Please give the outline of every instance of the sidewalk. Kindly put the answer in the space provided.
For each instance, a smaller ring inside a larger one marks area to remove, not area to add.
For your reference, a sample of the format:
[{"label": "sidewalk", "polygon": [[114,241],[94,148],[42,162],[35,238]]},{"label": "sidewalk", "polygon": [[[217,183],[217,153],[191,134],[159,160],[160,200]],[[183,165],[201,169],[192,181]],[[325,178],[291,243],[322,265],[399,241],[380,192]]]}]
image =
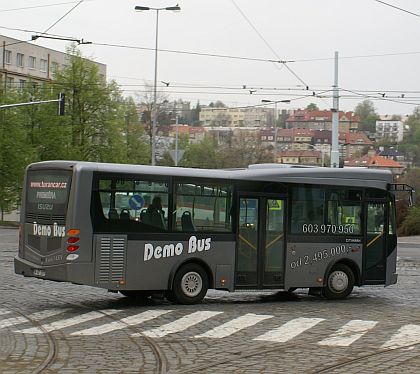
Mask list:
[{"label": "sidewalk", "polygon": [[399,237],[398,239],[398,243],[403,244],[420,244],[420,236],[409,236],[407,237]]}]

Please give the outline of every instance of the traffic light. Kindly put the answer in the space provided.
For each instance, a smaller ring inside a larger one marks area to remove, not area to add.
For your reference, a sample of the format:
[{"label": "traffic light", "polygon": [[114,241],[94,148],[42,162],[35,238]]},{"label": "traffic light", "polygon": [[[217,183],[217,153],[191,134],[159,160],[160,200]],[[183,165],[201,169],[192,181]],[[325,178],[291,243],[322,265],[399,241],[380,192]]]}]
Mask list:
[{"label": "traffic light", "polygon": [[60,116],[64,116],[65,112],[65,94],[63,93],[59,93],[58,102],[58,115]]}]

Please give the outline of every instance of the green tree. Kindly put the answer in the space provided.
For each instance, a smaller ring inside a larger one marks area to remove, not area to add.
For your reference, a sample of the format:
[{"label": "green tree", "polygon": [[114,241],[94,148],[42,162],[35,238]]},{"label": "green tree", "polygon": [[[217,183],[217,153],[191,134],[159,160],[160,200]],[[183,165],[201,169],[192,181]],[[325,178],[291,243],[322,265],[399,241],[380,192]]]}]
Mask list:
[{"label": "green tree", "polygon": [[317,111],[319,110],[318,106],[314,103],[309,103],[311,104],[307,105],[306,109],[310,111]]},{"label": "green tree", "polygon": [[[6,108],[0,109],[0,219],[3,220],[4,213],[8,212],[14,209],[18,206],[20,200],[23,177],[25,167],[31,160],[32,149],[27,144],[27,138],[25,125],[22,121],[21,106],[14,108]],[[22,96],[18,91],[11,89],[0,90],[0,102],[3,104],[15,104],[24,102]]]},{"label": "green tree", "polygon": [[62,120],[62,125],[70,128],[70,144],[68,158],[80,160],[115,162],[124,162],[126,153],[124,146],[123,132],[125,121],[119,109],[122,99],[119,89],[115,82],[107,83],[104,77],[100,76],[97,65],[88,60],[84,59],[76,48],[73,46],[66,51],[69,55],[69,62],[67,66],[55,74],[55,84],[66,93],[66,110],[67,114]]},{"label": "green tree", "polygon": [[375,132],[376,130],[376,122],[379,118],[376,112],[373,102],[369,100],[365,100],[358,104],[353,112],[360,118],[360,130],[364,131]]},{"label": "green tree", "polygon": [[133,99],[131,97],[124,100],[120,109],[124,113],[125,125],[125,135],[126,157],[126,162],[134,164],[149,164],[150,162],[151,149],[148,141],[148,137],[145,133],[144,126],[140,123],[136,105]]},{"label": "green tree", "polygon": [[420,235],[420,207],[413,207],[409,209],[408,213],[398,231],[398,234],[401,235],[407,236],[414,235]]}]

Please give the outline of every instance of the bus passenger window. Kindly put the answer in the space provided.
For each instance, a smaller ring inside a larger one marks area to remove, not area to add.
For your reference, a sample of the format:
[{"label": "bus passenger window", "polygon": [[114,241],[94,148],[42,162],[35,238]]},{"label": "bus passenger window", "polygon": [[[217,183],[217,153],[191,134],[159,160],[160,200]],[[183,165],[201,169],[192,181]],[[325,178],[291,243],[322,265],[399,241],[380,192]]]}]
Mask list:
[{"label": "bus passenger window", "polygon": [[[115,232],[127,231],[128,232],[161,232],[167,230],[167,222],[168,202],[168,183],[163,181],[155,181],[126,178],[105,178],[99,180],[98,186],[99,191],[93,191],[93,196],[98,196],[100,197],[92,200],[92,204],[101,205],[91,211],[100,211],[94,214],[94,224],[99,227],[104,231]],[[99,214],[101,210],[103,214]]]},{"label": "bus passenger window", "polygon": [[208,183],[180,183],[175,186],[173,221],[173,230],[187,232],[203,231],[218,232],[230,232],[232,229],[231,219],[232,189],[231,185],[215,185]]}]

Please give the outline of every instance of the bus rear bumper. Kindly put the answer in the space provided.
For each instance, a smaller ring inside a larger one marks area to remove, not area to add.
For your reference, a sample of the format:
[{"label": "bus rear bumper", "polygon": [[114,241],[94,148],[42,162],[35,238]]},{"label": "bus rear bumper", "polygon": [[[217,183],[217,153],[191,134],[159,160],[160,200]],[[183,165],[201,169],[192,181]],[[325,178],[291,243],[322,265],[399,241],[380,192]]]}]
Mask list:
[{"label": "bus rear bumper", "polygon": [[44,266],[39,265],[18,257],[15,257],[14,261],[15,273],[27,277],[33,277],[41,279],[63,282],[81,283],[87,285],[93,285],[93,276],[92,265],[89,263],[67,264],[68,263]]},{"label": "bus rear bumper", "polygon": [[63,264],[46,266],[39,265],[23,259],[16,257],[14,260],[15,273],[27,277],[33,277],[50,280],[57,281],[68,281],[67,272],[67,265]]}]

